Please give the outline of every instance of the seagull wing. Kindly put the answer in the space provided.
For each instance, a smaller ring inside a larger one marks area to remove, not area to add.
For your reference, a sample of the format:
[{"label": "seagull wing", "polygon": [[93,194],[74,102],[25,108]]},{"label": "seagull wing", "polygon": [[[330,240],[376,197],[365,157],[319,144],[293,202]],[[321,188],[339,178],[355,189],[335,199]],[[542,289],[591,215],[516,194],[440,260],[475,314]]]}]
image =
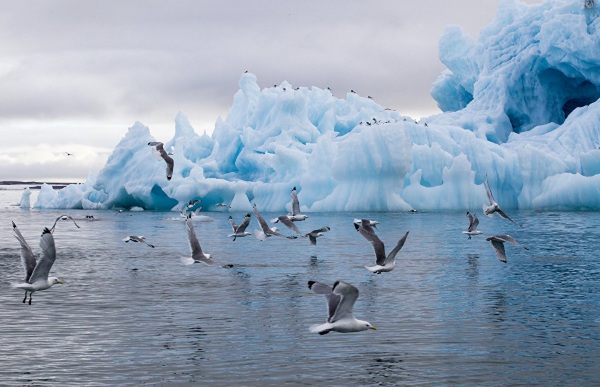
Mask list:
[{"label": "seagull wing", "polygon": [[306,235],[309,237],[309,238],[311,245],[316,245],[317,239],[316,234],[310,233]]},{"label": "seagull wing", "polygon": [[359,293],[358,289],[352,285],[341,281],[337,281],[334,285],[332,290],[334,295],[342,296],[340,300],[334,313],[329,322],[334,322],[338,320],[348,316],[352,316],[353,306],[355,302],[358,297]]},{"label": "seagull wing", "polygon": [[506,262],[505,250],[503,241],[496,239],[493,236],[490,240],[491,245],[492,245],[495,250],[495,254],[496,256],[501,262],[506,263],[507,261]]},{"label": "seagull wing", "polygon": [[298,235],[301,236],[303,236],[295,224],[291,221],[287,215],[283,215],[278,217],[279,221],[288,227]]},{"label": "seagull wing", "polygon": [[188,239],[193,260],[200,260],[205,258],[201,247],[194,230],[191,218],[189,215],[186,219],[186,223],[188,235]]},{"label": "seagull wing", "polygon": [[81,228],[80,227],[73,218],[69,215],[60,215],[55,221],[50,231],[52,234],[58,221],[62,219],[67,218],[64,220],[71,220],[77,228]]},{"label": "seagull wing", "polygon": [[21,246],[21,251],[20,253],[21,257],[21,261],[25,273],[25,277],[24,281],[28,282],[34,269],[36,266],[36,259],[30,247],[18,229],[15,223],[13,221],[13,230],[15,234],[15,237],[19,242]]},{"label": "seagull wing", "polygon": [[491,205],[494,205],[496,202],[494,198],[491,190],[489,184],[487,177],[486,178],[484,182],[486,189],[487,196],[489,201]]},{"label": "seagull wing", "polygon": [[514,245],[519,247],[523,247],[524,249],[528,250],[528,248],[519,243],[515,238],[509,235],[503,234],[499,234],[501,235],[495,235],[494,237],[503,241],[508,242]]},{"label": "seagull wing", "polygon": [[384,264],[386,264],[393,261],[398,253],[405,243],[409,232],[405,232],[407,233],[399,240],[397,244],[394,248],[387,256],[384,262]]},{"label": "seagull wing", "polygon": [[313,281],[308,281],[308,287],[316,294],[321,294],[325,296],[327,302],[328,310],[328,315],[327,322],[333,322],[332,319],[339,304],[342,298],[340,295],[334,294],[330,286],[319,282]]},{"label": "seagull wing", "polygon": [[241,224],[239,225],[235,231],[235,232],[240,233],[246,232],[245,231],[249,224],[250,223],[251,215],[248,213],[244,218]]},{"label": "seagull wing", "polygon": [[235,233],[237,232],[238,227],[233,218],[231,217],[233,216],[229,216],[229,220],[231,224],[234,234]]},{"label": "seagull wing", "polygon": [[167,165],[166,170],[167,180],[170,180],[172,176],[173,172],[174,162],[173,160],[164,149],[164,144],[161,142],[149,142],[148,145],[150,146],[154,146],[155,148],[159,153],[161,157],[166,163]]},{"label": "seagull wing", "polygon": [[517,223],[513,220],[500,209],[498,208],[496,211],[500,216],[506,219],[519,226],[519,227],[523,227],[521,225]]},{"label": "seagull wing", "polygon": [[359,233],[369,241],[372,245],[375,252],[376,260],[376,265],[384,265],[386,260],[385,250],[384,243],[380,239],[375,233],[373,229],[370,225],[370,221],[364,218],[361,225],[355,224],[355,227]]},{"label": "seagull wing", "polygon": [[257,209],[255,204],[254,203],[253,210],[253,211],[258,221],[261,228],[265,234],[269,234],[273,232],[272,231],[264,219],[260,214]]},{"label": "seagull wing", "polygon": [[300,208],[299,201],[297,195],[296,187],[294,187],[291,192],[290,196],[292,200],[292,215],[294,216],[300,214]]},{"label": "seagull wing", "polygon": [[44,228],[40,241],[40,247],[42,252],[42,256],[34,269],[31,275],[29,282],[33,283],[39,280],[46,281],[51,268],[56,258],[56,253],[54,239],[52,234],[48,228]]}]

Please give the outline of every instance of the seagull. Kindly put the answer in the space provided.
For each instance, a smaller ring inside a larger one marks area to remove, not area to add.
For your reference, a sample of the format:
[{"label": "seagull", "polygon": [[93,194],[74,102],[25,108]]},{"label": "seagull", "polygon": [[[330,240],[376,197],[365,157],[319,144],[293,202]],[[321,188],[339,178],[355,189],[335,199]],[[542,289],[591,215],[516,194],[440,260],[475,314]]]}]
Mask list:
[{"label": "seagull", "polygon": [[216,206],[219,207],[224,207],[228,209],[232,207],[231,206],[224,203],[217,203]]},{"label": "seagull", "polygon": [[483,205],[483,210],[485,215],[492,217],[495,212],[496,212],[502,217],[507,219],[513,223],[521,227],[523,227],[514,221],[507,215],[501,210],[498,204],[495,200],[491,191],[487,177],[486,178],[484,184],[485,184],[487,196],[490,203],[490,206]]},{"label": "seagull", "polygon": [[[302,221],[308,218],[308,216],[300,213],[300,206],[298,198],[297,193],[296,187],[294,186],[290,194],[292,201],[292,213],[284,216],[293,222],[296,221]],[[275,223],[279,222],[281,217],[279,217],[272,220]]]},{"label": "seagull", "polygon": [[203,263],[209,266],[218,267],[222,267],[212,259],[211,255],[203,252],[199,242],[193,228],[193,224],[191,219],[191,215],[189,215],[186,220],[186,224],[188,233],[188,239],[190,247],[191,253],[191,258],[185,259],[184,263]]},{"label": "seagull", "polygon": [[93,215],[86,215],[85,218],[86,221],[94,221],[95,219]]},{"label": "seagull", "polygon": [[54,230],[56,225],[59,220],[70,220],[74,223],[77,228],[81,228],[80,227],[71,216],[67,215],[61,215],[63,216],[59,216],[55,221],[50,231],[52,234]]},{"label": "seagull", "polygon": [[233,232],[232,234],[228,235],[228,237],[232,237],[233,235],[233,241],[235,241],[237,237],[244,237],[252,234],[249,232],[245,231],[250,222],[251,216],[249,212],[244,218],[244,219],[240,225],[238,227],[232,217],[233,216],[229,216],[229,220],[232,226]]},{"label": "seagull", "polygon": [[166,170],[166,174],[167,180],[171,180],[173,172],[174,165],[174,161],[168,154],[164,149],[163,144],[162,142],[149,142],[148,145],[151,146],[155,147],[156,151],[158,151],[159,154],[166,163],[167,165]]},{"label": "seagull", "polygon": [[473,214],[473,215],[469,212],[467,212],[466,215],[468,218],[470,223],[467,231],[463,231],[463,233],[468,235],[468,239],[471,239],[471,236],[475,235],[479,235],[483,233],[481,231],[477,231],[476,229],[479,223],[479,221],[476,214]]},{"label": "seagull", "polygon": [[129,236],[125,238],[124,237],[123,241],[127,242],[131,241],[134,242],[138,242],[143,243],[149,246],[149,247],[154,248],[155,246],[146,242],[144,236]]},{"label": "seagull", "polygon": [[256,203],[253,206],[253,211],[261,227],[262,231],[258,230],[256,237],[260,240],[264,240],[268,237],[273,236],[278,236],[285,237],[289,239],[296,239],[296,236],[284,236],[283,234],[279,233],[277,227],[270,228],[262,216],[261,216],[256,207]]},{"label": "seagull", "polygon": [[501,262],[505,263],[507,262],[505,254],[504,242],[508,242],[513,244],[513,245],[522,247],[526,250],[530,250],[528,248],[522,245],[513,238],[512,236],[503,234],[497,234],[499,235],[494,235],[486,238],[486,241],[490,241],[491,244],[495,251],[495,255]]},{"label": "seagull", "polygon": [[[366,219],[361,219],[355,218],[353,221],[355,227],[358,226],[362,225],[362,222]],[[372,220],[367,220],[369,225],[372,227],[376,228],[376,227],[379,223],[378,221]],[[357,230],[358,232],[358,229]]]},{"label": "seagull", "polygon": [[31,299],[33,292],[49,289],[55,284],[64,284],[57,277],[48,277],[49,272],[56,258],[56,253],[53,235],[48,228],[44,228],[40,241],[40,247],[43,254],[37,263],[35,256],[14,222],[12,222],[14,234],[21,246],[21,260],[25,273],[24,281],[13,285],[13,287],[25,290],[25,296],[22,302],[25,303],[27,299],[27,294],[29,291],[29,304],[31,305]]},{"label": "seagull", "polygon": [[73,154],[68,152],[66,152],[64,153],[68,156],[73,156]]},{"label": "seagull", "polygon": [[409,232],[408,232],[400,239],[395,247],[386,257],[384,244],[375,233],[368,220],[364,219],[360,225],[355,224],[356,230],[371,243],[375,252],[376,260],[376,266],[365,266],[365,268],[374,273],[378,274],[391,271],[395,268],[395,257],[405,243]]},{"label": "seagull", "polygon": [[330,230],[330,227],[326,226],[322,227],[322,228],[314,230],[304,235],[304,237],[309,237],[310,242],[312,246],[316,245],[317,239],[317,237],[324,236],[323,232],[326,232]]},{"label": "seagull", "polygon": [[354,317],[352,312],[353,306],[359,294],[358,289],[352,285],[341,281],[335,282],[332,288],[325,284],[310,280],[307,285],[314,293],[324,295],[327,301],[328,309],[328,314],[327,323],[318,325],[314,325],[310,327],[310,331],[322,335],[326,334],[332,331],[343,333],[363,331],[369,329],[376,330],[376,327],[366,321],[358,320]]}]

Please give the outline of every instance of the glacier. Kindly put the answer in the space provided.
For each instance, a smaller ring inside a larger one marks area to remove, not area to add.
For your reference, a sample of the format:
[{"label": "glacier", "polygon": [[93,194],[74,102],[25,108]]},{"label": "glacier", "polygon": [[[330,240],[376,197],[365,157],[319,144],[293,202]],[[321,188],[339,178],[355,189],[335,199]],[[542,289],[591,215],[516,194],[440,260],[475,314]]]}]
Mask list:
[{"label": "glacier", "polygon": [[315,87],[294,87],[287,82],[261,89],[254,74],[243,73],[227,117],[217,119],[212,135],[198,135],[183,113],[176,114],[174,137],[164,145],[176,163],[171,181],[166,180],[164,161],[156,158],[147,143],[155,140],[148,127],[138,122],[130,127],[101,170],[88,176],[86,183],[67,186],[59,191],[43,186],[33,207],[38,208],[106,209],[138,207],[147,210],[172,210],[182,208],[191,199],[202,199],[203,210],[215,210],[218,202],[230,203],[232,211],[250,211],[254,202],[260,210],[276,212],[290,209],[289,191],[296,185],[302,211],[367,211],[460,210],[479,208],[487,201],[483,182],[486,177],[502,208],[550,210],[600,210],[600,9],[583,7],[583,1],[551,0],[529,6],[517,0],[502,0],[495,19],[474,39],[456,26],[448,27],[440,40],[439,56],[446,69],[433,84],[431,94],[443,113],[416,120],[352,92],[339,99],[328,90]]}]

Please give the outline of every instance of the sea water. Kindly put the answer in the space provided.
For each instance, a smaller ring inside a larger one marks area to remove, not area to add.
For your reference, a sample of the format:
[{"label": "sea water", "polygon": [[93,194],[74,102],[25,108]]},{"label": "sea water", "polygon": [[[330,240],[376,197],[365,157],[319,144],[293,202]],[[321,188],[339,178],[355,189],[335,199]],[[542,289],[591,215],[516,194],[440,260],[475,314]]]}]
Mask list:
[{"label": "sea water", "polygon": [[[296,223],[303,233],[326,225],[332,228],[312,247],[306,237],[293,240],[275,237],[260,242],[254,235],[232,241],[229,215],[240,223],[245,213],[211,212],[195,218],[194,227],[203,249],[222,265],[233,264],[233,268],[210,268],[201,264],[183,265],[181,258],[190,256],[184,221],[174,212],[144,212],[23,210],[14,205],[20,201],[20,191],[0,191],[0,385],[135,385],[140,384],[295,385],[600,385],[600,242],[600,215],[595,212],[541,212],[507,211],[523,228],[497,216],[488,219],[477,209],[483,234],[469,239],[462,232],[469,224],[464,212],[422,213],[309,213],[309,219]],[[57,257],[51,272],[65,283],[34,294],[31,305],[22,303],[24,292],[9,285],[22,279],[19,244],[13,236],[11,220],[15,222],[37,256],[41,232],[63,214],[73,215],[81,228],[68,221],[59,221],[54,232]],[[325,298],[307,289],[308,279],[330,283],[343,279],[361,291],[354,308],[355,317],[371,322],[378,330],[344,334],[333,332],[322,336],[309,332],[309,326],[325,322],[327,315]],[[377,232],[389,251],[407,230],[408,240],[398,255],[395,271],[374,275],[363,267],[374,263],[373,247],[352,227],[354,217],[378,220]],[[498,261],[486,235],[509,233],[530,250],[506,244],[507,264]],[[128,235],[143,235],[155,248],[122,240]],[[253,214],[248,232],[259,228]],[[264,213],[266,220],[282,214]],[[94,221],[85,221],[85,215],[94,215]],[[282,233],[293,234],[282,225]]]}]

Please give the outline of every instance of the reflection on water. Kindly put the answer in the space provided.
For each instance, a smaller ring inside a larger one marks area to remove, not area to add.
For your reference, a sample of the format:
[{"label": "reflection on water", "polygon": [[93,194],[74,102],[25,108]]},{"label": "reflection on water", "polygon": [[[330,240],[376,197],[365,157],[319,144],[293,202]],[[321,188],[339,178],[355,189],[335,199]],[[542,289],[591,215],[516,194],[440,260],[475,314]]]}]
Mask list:
[{"label": "reflection on water", "polygon": [[[65,211],[24,211],[8,206],[0,210],[7,226],[0,229],[0,306],[3,315],[0,327],[0,385],[65,385],[169,384],[173,383],[342,385],[447,384],[490,385],[592,385],[600,383],[596,362],[600,355],[600,262],[596,253],[600,221],[594,213],[559,213],[515,212],[515,220],[524,225],[522,230],[503,220],[482,217],[479,228],[485,234],[510,233],[531,249],[511,249],[508,264],[499,263],[484,236],[468,239],[461,233],[465,213],[315,214],[297,226],[304,231],[328,224],[332,230],[319,239],[315,249],[304,237],[292,240],[271,238],[263,242],[251,237],[230,241],[228,213],[208,213],[213,222],[197,222],[194,227],[204,249],[222,263],[235,265],[230,270],[180,264],[180,257],[190,256],[184,224],[167,213],[141,212],[119,217],[111,211],[93,213],[97,221],[81,223],[82,229],[59,228],[55,233],[58,258],[52,271],[66,283],[35,295],[32,306],[21,304],[22,294],[8,285],[22,277],[18,247],[9,223],[14,220],[37,253],[40,230]],[[311,335],[309,326],[325,322],[327,314],[324,298],[311,292],[306,285],[309,279],[331,283],[341,279],[353,284],[361,291],[354,310],[356,317],[371,321],[379,330],[350,334]],[[396,241],[405,231],[411,231],[393,272],[375,275],[363,268],[374,260],[372,247],[351,225],[355,216],[379,220],[378,233],[383,241]],[[123,236],[142,234],[157,248],[122,243]],[[84,211],[68,211],[78,221],[88,214]]]}]

